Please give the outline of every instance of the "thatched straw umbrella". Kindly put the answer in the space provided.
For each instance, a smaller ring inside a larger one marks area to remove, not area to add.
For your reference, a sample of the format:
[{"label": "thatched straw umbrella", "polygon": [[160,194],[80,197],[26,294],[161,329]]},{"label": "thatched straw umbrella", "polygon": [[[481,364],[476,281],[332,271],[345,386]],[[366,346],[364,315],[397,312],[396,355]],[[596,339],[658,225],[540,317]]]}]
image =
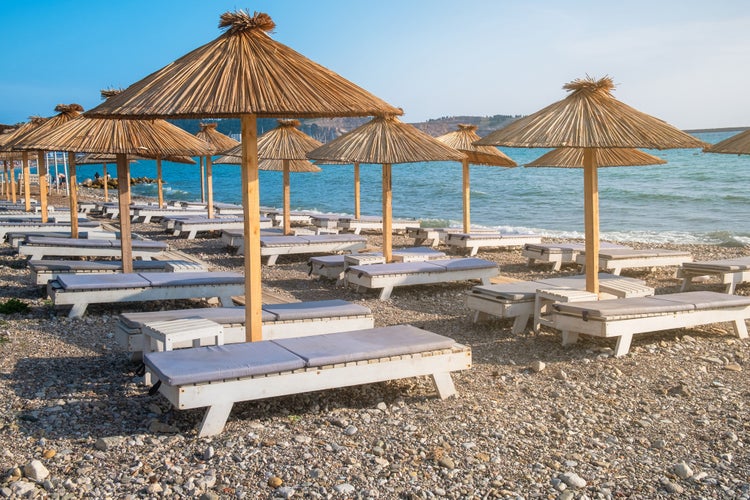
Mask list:
[{"label": "thatched straw umbrella", "polygon": [[[23,124],[9,134],[9,136],[3,136],[3,143],[0,143],[0,149],[7,151],[11,149],[10,142],[19,137],[21,137],[35,128],[38,127],[49,119],[35,116],[27,122]],[[22,172],[24,189],[25,211],[31,211],[30,184],[30,171],[28,151],[22,151]],[[43,196],[46,203],[46,186],[46,164],[41,160],[42,167],[38,166],[38,172],[40,175],[40,200]],[[44,188],[42,188],[41,176],[43,172],[45,176]],[[46,211],[42,219],[46,221]]]},{"label": "thatched straw umbrella", "polygon": [[726,154],[750,154],[750,130],[746,130],[746,131],[739,133],[710,146],[704,148],[704,152]]},{"label": "thatched straw umbrella", "polygon": [[392,187],[391,164],[430,161],[462,161],[466,155],[439,141],[409,124],[405,124],[393,115],[376,116],[369,122],[351,131],[308,153],[308,158],[316,160],[382,164],[383,245],[383,253],[387,263],[392,261]]},{"label": "thatched straw umbrella", "polygon": [[457,130],[436,138],[438,140],[465,154],[466,158],[462,161],[463,207],[463,229],[465,233],[470,233],[471,228],[470,221],[470,183],[469,164],[505,167],[516,167],[517,163],[495,147],[473,145],[481,138],[476,132],[478,126],[466,124],[459,124]]},{"label": "thatched straw umbrella", "polygon": [[660,120],[617,101],[610,93],[614,86],[612,79],[608,77],[597,80],[587,77],[564,85],[564,89],[571,92],[569,96],[533,114],[518,120],[478,141],[477,145],[542,148],[583,148],[585,233],[586,239],[586,289],[594,294],[599,292],[598,274],[599,260],[599,221],[597,168],[595,148],[636,148],[659,149],[704,147],[705,143]]},{"label": "thatched straw umbrella", "polygon": [[256,117],[311,117],[366,116],[382,113],[401,114],[399,110],[340,76],[271,38],[267,33],[275,28],[275,24],[267,14],[238,11],[221,15],[219,27],[226,30],[224,34],[132,85],[121,94],[91,110],[90,114],[137,118],[166,117],[201,118],[205,117],[222,118],[239,117],[241,121],[243,150],[241,167],[245,218],[245,273],[246,331],[248,340],[261,340],[262,307],[260,243],[260,221]]},{"label": "thatched straw umbrella", "polygon": [[[59,104],[54,109],[60,113],[21,135],[17,135],[6,144],[13,149],[18,150],[34,151],[27,145],[35,142],[37,138],[42,137],[52,130],[79,116],[83,110],[82,106],[74,103],[69,105]],[[45,162],[45,150],[37,150],[37,156],[40,190],[40,200],[42,221],[46,222],[48,217],[47,196],[47,170]],[[72,192],[69,198],[71,221],[71,232],[77,236],[77,199]],[[76,182],[74,155],[69,153],[69,185]]]},{"label": "thatched straw umbrella", "polygon": [[[241,145],[238,141],[218,131],[216,123],[200,123],[200,130],[195,134],[199,138],[210,144],[213,148],[216,154],[222,154],[227,151]],[[205,157],[201,157],[200,162],[201,202],[207,202],[208,218],[214,218],[213,195],[212,172],[212,156]],[[205,183],[204,180],[204,164],[205,166]],[[205,193],[207,193],[207,200],[205,194]]]},{"label": "thatched straw umbrella", "polygon": [[181,129],[163,120],[117,120],[82,116],[56,128],[30,146],[35,149],[90,153],[110,153],[116,155],[119,199],[119,210],[123,272],[128,273],[133,271],[130,220],[129,214],[130,188],[128,162],[128,155],[147,157],[165,157],[203,155],[212,153],[207,144]]}]

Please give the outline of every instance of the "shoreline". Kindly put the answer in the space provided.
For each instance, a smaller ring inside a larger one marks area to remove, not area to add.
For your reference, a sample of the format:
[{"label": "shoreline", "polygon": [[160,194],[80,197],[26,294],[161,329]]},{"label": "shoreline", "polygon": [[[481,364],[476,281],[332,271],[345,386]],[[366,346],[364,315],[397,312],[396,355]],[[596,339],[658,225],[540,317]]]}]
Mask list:
[{"label": "shoreline", "polygon": [[[118,312],[160,309],[161,304],[94,305],[82,320],[56,314],[35,287],[29,286],[25,264],[4,245],[1,252],[0,281],[5,297],[17,297],[32,304],[31,314],[0,316],[1,373],[0,390],[3,477],[0,486],[18,497],[33,490],[44,496],[219,498],[451,498],[610,497],[655,498],[681,494],[690,497],[738,497],[750,495],[750,457],[745,449],[750,440],[750,428],[746,424],[747,378],[743,370],[750,356],[750,342],[738,340],[724,324],[635,336],[630,355],[612,358],[613,341],[584,337],[576,345],[561,347],[559,334],[546,328],[539,334],[512,335],[506,319],[474,325],[462,300],[472,283],[397,288],[389,302],[308,277],[305,257],[283,256],[275,267],[263,266],[263,286],[289,301],[340,298],[370,307],[378,326],[407,323],[453,338],[472,347],[474,366],[468,371],[454,373],[458,396],[440,401],[426,379],[409,379],[236,404],[222,435],[197,439],[194,430],[203,412],[173,410],[161,395],[149,396],[135,375],[135,368],[113,338]],[[227,253],[219,238],[180,239],[162,232],[158,224],[133,224],[133,231],[148,238],[161,240],[208,263],[213,269],[243,272],[242,258]],[[481,251],[478,257],[497,262],[504,277],[526,279],[575,274],[573,266],[556,273],[545,266],[528,266],[518,250]],[[658,246],[691,251],[696,261],[750,255],[749,248],[675,244]],[[622,272],[646,281],[661,294],[679,290],[674,268]],[[50,474],[37,482],[21,471],[37,459]],[[382,238],[367,234],[368,245],[378,247]],[[207,306],[202,302],[180,301],[182,307]],[[410,244],[403,236],[394,236],[394,246]],[[740,285],[736,293],[750,296],[750,286]],[[81,190],[81,200],[95,195]]]}]

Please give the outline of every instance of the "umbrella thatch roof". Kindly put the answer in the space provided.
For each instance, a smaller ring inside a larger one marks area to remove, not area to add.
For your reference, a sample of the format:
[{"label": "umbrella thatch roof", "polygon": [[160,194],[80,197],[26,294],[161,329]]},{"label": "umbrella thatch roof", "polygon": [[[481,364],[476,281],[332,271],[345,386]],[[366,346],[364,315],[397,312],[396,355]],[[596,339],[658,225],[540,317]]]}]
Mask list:
[{"label": "umbrella thatch roof", "polygon": [[[297,160],[307,160],[307,153],[321,146],[322,143],[305,134],[297,128],[301,123],[297,120],[278,120],[278,126],[265,133],[258,138],[258,155],[260,159]],[[233,154],[238,154],[237,150],[233,150]]]},{"label": "umbrella thatch roof", "polygon": [[511,167],[518,166],[513,160],[493,146],[478,146],[473,144],[481,138],[476,132],[478,126],[467,124],[458,124],[458,129],[436,138],[438,140],[466,154],[468,158],[468,163],[476,165],[481,165]]},{"label": "umbrella thatch roof", "polygon": [[198,118],[207,116],[221,118],[253,114],[262,117],[296,116],[300,117],[365,116],[384,113],[401,114],[399,110],[335,73],[271,38],[267,32],[274,30],[275,24],[268,14],[255,12],[252,16],[246,11],[223,13],[218,27],[226,31],[214,40],[196,49],[132,85],[120,94],[110,99],[88,112],[89,116],[107,116],[120,115],[146,117]]},{"label": "umbrella thatch roof", "polygon": [[[79,117],[83,111],[83,106],[74,103],[69,105],[59,104],[55,108],[58,114],[46,120],[42,123],[35,127],[31,128],[20,134],[15,135],[12,139],[8,141],[7,146],[19,150],[35,150],[39,148],[29,148],[28,145],[34,143],[40,138],[44,136],[51,131],[75,118]],[[48,151],[54,151],[56,150],[45,149]]]},{"label": "umbrella thatch roof", "polygon": [[216,123],[200,123],[200,130],[194,135],[213,146],[215,153],[213,154],[219,154],[229,150],[240,145],[239,141],[236,140],[218,131]]},{"label": "umbrella thatch roof", "polygon": [[[598,167],[632,166],[665,164],[667,161],[657,157],[636,149],[628,148],[613,148],[609,149],[595,149],[595,161]],[[583,168],[584,148],[557,148],[547,153],[524,166],[529,167],[548,167],[571,168]]]},{"label": "umbrella thatch roof", "polygon": [[[287,160],[289,165],[289,171],[293,173],[296,172],[320,172],[322,169],[307,160]],[[284,160],[272,159],[259,159],[259,170],[279,171],[283,171],[283,166]]]},{"label": "umbrella thatch roof", "polygon": [[7,134],[2,134],[0,137],[0,149],[5,150],[10,150],[12,142],[17,138],[21,137],[36,128],[40,126],[49,119],[42,117],[34,116],[27,122],[21,125]]},{"label": "umbrella thatch roof", "polygon": [[339,137],[308,153],[309,159],[380,164],[392,164],[428,161],[462,161],[466,155],[441,142],[411,125],[402,122],[393,115],[378,116],[350,132]]},{"label": "umbrella thatch roof", "polygon": [[572,147],[595,148],[618,148],[622,147],[656,149],[705,147],[705,143],[660,120],[624,104],[614,98],[610,93],[614,86],[612,79],[608,77],[597,80],[588,77],[563,85],[564,89],[571,92],[569,96],[533,114],[518,120],[478,141],[477,145],[498,145],[514,147],[538,147],[543,148]]},{"label": "umbrella thatch roof", "polygon": [[750,154],[750,130],[748,130],[737,134],[724,140],[705,148],[704,151],[711,153],[736,154]]},{"label": "umbrella thatch roof", "polygon": [[64,124],[37,140],[32,144],[26,144],[25,148],[52,151],[63,151],[122,154],[153,158],[160,157],[164,159],[179,156],[203,156],[212,154],[213,150],[208,144],[185,131],[163,120],[120,120],[105,118],[81,116]]}]

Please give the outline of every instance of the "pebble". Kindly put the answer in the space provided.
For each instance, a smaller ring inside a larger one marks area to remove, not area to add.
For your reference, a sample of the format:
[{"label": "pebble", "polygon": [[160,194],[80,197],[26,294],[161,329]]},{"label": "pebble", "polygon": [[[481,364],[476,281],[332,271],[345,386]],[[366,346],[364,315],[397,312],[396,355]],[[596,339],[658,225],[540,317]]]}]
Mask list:
[{"label": "pebble", "polygon": [[560,475],[560,480],[565,484],[570,487],[577,488],[582,488],[586,487],[587,483],[584,479],[574,472],[567,472]]},{"label": "pebble", "polygon": [[32,460],[29,464],[25,465],[23,471],[24,475],[29,479],[36,482],[41,482],[49,476],[49,471],[40,460]]},{"label": "pebble", "polygon": [[693,471],[687,463],[683,462],[678,462],[680,463],[675,464],[673,469],[675,474],[680,478],[684,480],[689,478],[693,475]]}]

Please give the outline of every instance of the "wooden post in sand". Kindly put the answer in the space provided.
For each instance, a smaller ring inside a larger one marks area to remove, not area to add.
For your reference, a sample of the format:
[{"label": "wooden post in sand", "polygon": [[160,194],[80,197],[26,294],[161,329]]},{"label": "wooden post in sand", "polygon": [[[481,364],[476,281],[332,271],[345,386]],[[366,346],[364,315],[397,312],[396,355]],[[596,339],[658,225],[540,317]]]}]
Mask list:
[{"label": "wooden post in sand", "polygon": [[244,222],[245,311],[246,341],[257,341],[262,340],[262,312],[261,261],[259,240],[260,236],[260,207],[256,116],[252,114],[241,115],[241,132],[242,154],[241,164]]},{"label": "wooden post in sand", "polygon": [[206,160],[206,174],[207,202],[207,214],[208,218],[214,218],[214,212],[212,172],[212,157],[207,155]]},{"label": "wooden post in sand", "polygon": [[287,158],[282,160],[283,176],[283,234],[287,235],[291,235],[291,224],[290,201],[290,162]]},{"label": "wooden post in sand", "polygon": [[31,211],[30,179],[30,172],[28,152],[23,150],[22,155],[22,169],[23,185],[25,208],[26,213]]},{"label": "wooden post in sand", "polygon": [[48,223],[47,190],[47,169],[45,159],[45,153],[42,151],[37,151],[37,166],[39,183],[39,187],[41,210],[41,217],[42,223]]},{"label": "wooden post in sand", "polygon": [[583,161],[584,175],[584,201],[585,235],[585,257],[586,279],[586,290],[593,293],[599,294],[599,282],[598,278],[599,266],[599,211],[598,178],[597,166],[595,160],[596,149],[592,148],[585,148]]},{"label": "wooden post in sand", "polygon": [[382,169],[382,203],[383,207],[382,211],[383,215],[383,254],[387,263],[392,261],[392,220],[391,216],[392,206],[392,164],[383,164]]},{"label": "wooden post in sand", "polygon": [[116,156],[118,184],[119,204],[120,234],[120,238],[122,262],[123,273],[133,273],[132,244],[130,210],[130,190],[128,168],[128,160],[125,154],[118,153]]},{"label": "wooden post in sand", "polygon": [[75,152],[68,152],[69,174],[68,181],[69,195],[69,199],[71,231],[71,238],[79,238],[78,214],[77,199],[77,177],[75,157]]},{"label": "wooden post in sand", "polygon": [[202,204],[206,202],[205,193],[205,178],[204,161],[204,157],[199,157],[200,171],[200,182],[201,200]]},{"label": "wooden post in sand", "polygon": [[108,182],[107,167],[107,163],[103,163],[103,176],[104,186],[103,184],[104,192],[104,201],[107,202],[109,201],[108,192]]},{"label": "wooden post in sand", "polygon": [[463,201],[463,229],[464,233],[470,233],[470,175],[468,158],[462,159],[462,177],[463,193],[462,197]]},{"label": "wooden post in sand", "polygon": [[162,170],[161,157],[157,156],[156,160],[157,176],[157,193],[158,205],[160,209],[164,207],[163,184],[162,175]]},{"label": "wooden post in sand", "polygon": [[360,166],[359,162],[354,162],[354,219],[361,219],[360,204]]}]

